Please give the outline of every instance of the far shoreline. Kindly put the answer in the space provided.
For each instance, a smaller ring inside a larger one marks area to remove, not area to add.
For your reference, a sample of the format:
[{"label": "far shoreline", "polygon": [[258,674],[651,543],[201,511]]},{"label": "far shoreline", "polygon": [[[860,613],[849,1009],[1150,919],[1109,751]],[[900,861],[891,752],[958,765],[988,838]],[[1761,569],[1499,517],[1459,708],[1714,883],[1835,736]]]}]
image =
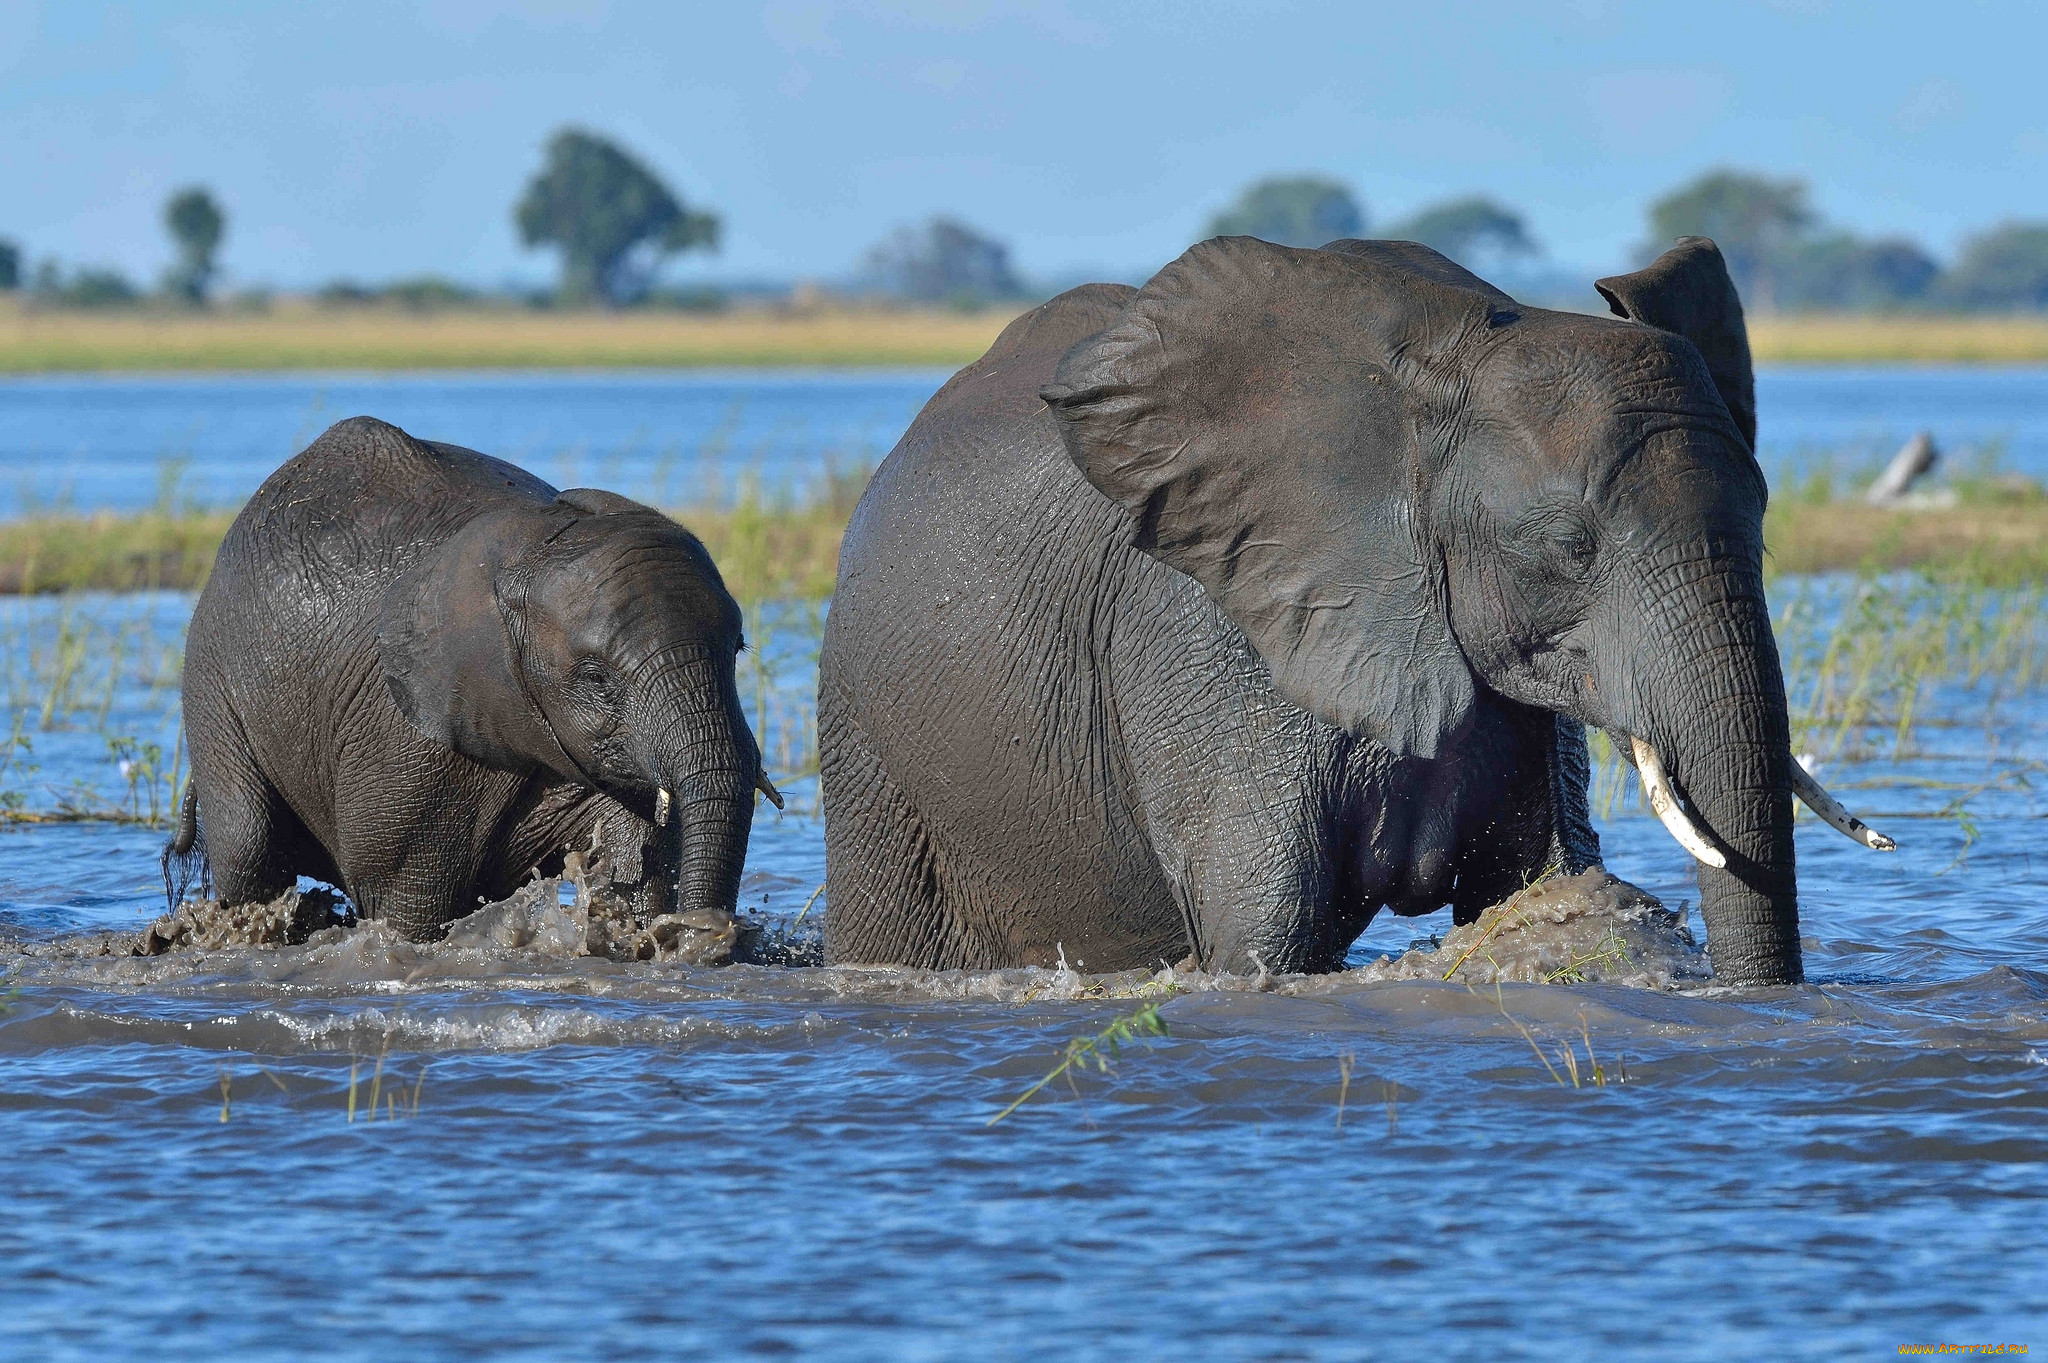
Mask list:
[{"label": "far shoreline", "polygon": [[[750,309],[715,314],[640,310],[620,313],[556,312],[509,308],[418,311],[282,303],[267,312],[62,311],[0,305],[0,377],[278,374],[513,373],[624,373],[665,370],[779,372],[957,368],[978,358],[1019,311],[1012,306],[978,311],[834,309],[803,312]],[[1752,316],[1749,330],[1755,360],[1766,366],[1955,366],[2002,368],[2048,365],[2048,316],[1886,315]]]},{"label": "far shoreline", "polygon": [[[1869,575],[1912,569],[1982,586],[2035,588],[2048,583],[2048,491],[2027,479],[2010,485],[1970,486],[1956,505],[1913,509],[1882,508],[1791,488],[1773,497],[1764,521],[1768,578],[1847,572]],[[235,509],[185,511],[45,513],[0,521],[0,597],[91,591],[193,590],[203,585]],[[819,500],[788,502],[746,495],[730,506],[683,505],[665,508],[703,539],[739,599],[824,601],[833,591],[840,541],[864,479],[840,480]]]}]

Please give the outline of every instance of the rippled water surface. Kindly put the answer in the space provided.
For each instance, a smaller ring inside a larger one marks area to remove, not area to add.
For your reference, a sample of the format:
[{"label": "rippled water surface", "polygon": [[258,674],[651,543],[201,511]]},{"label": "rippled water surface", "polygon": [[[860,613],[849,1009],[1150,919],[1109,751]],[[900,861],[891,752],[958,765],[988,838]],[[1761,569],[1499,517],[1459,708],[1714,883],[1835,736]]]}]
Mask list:
[{"label": "rippled water surface", "polygon": [[[1829,1357],[1893,1354],[1900,1342],[2026,1340],[2048,1305],[2039,1251],[2048,1183],[2048,956],[2027,762],[2047,717],[2028,693],[1988,714],[1984,692],[1953,690],[1929,760],[1842,765],[1838,776],[1906,848],[1881,859],[1810,823],[1799,832],[1809,985],[1750,992],[1567,983],[1490,988],[1354,975],[1258,982],[1024,971],[991,974],[626,964],[498,949],[412,948],[366,928],[338,943],[121,958],[80,935],[137,928],[162,909],[157,828],[107,823],[37,824],[0,831],[0,928],[15,963],[1,1030],[0,1352],[25,1357],[268,1357],[311,1345],[340,1357],[659,1357],[799,1352],[838,1357],[1412,1357],[1434,1351],[1492,1356]],[[27,808],[148,809],[141,746],[175,750],[175,658],[184,596],[0,602],[10,707],[29,745],[0,777]],[[823,876],[820,825],[763,809],[747,871],[745,906],[784,932]],[[1616,806],[1604,823],[1610,866],[1676,905],[1693,897],[1682,857],[1654,822]],[[1169,1029],[989,1125],[1063,1050],[1148,1001]],[[114,686],[76,684],[38,727],[62,639],[91,629],[82,675],[125,639]],[[1450,926],[1444,915],[1376,923],[1353,957],[1361,966]],[[1974,797],[1965,820],[1919,818],[1983,772],[1987,740],[2019,777]]]}]

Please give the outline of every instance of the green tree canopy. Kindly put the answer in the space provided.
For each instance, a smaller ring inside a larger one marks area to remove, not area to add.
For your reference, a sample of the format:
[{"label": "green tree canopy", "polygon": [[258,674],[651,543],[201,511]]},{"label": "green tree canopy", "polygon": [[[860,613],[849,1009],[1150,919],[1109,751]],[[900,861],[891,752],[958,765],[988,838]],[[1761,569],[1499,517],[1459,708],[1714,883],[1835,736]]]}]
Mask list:
[{"label": "green tree canopy", "polygon": [[1444,202],[1424,209],[1387,229],[1383,234],[1387,239],[1417,241],[1470,268],[1488,259],[1535,255],[1538,249],[1521,216],[1485,196],[1472,196]]},{"label": "green tree canopy", "polygon": [[18,288],[21,282],[21,267],[19,246],[14,242],[6,239],[0,239],[0,291],[12,291]]},{"label": "green tree canopy", "polygon": [[1913,302],[1926,296],[1940,266],[1919,244],[1900,238],[1864,239],[1847,232],[1831,232],[1793,243],[1782,250],[1774,268],[1778,305],[1790,308],[1853,309],[1878,308]]},{"label": "green tree canopy", "polygon": [[1650,240],[1641,251],[1645,259],[1652,259],[1680,236],[1699,235],[1712,238],[1720,248],[1739,291],[1766,311],[1778,307],[1778,269],[1788,248],[1816,222],[1804,181],[1775,179],[1726,169],[1709,172],[1656,201],[1650,208]]},{"label": "green tree canopy", "polygon": [[608,140],[574,128],[564,128],[548,140],[543,168],[529,183],[515,210],[515,221],[525,246],[553,245],[561,251],[561,292],[566,302],[581,303],[597,300],[614,307],[643,298],[661,262],[669,255],[695,248],[716,249],[720,225],[715,214],[687,210],[667,186],[629,153]]},{"label": "green tree canopy", "polygon": [[226,230],[226,216],[206,188],[194,186],[177,192],[166,202],[164,220],[178,257],[165,278],[166,291],[186,301],[198,305],[206,304],[217,269],[215,257]]},{"label": "green tree canopy", "polygon": [[88,267],[79,268],[67,278],[59,264],[53,258],[39,262],[30,285],[31,292],[38,302],[49,305],[83,308],[108,308],[125,306],[139,301],[142,295],[132,282],[117,269]]},{"label": "green tree canopy", "polygon": [[1232,205],[1209,220],[1208,236],[1250,235],[1280,245],[1313,248],[1333,240],[1362,236],[1366,223],[1364,212],[1349,187],[1335,180],[1312,176],[1268,178],[1246,187]]},{"label": "green tree canopy", "polygon": [[1006,245],[953,218],[941,215],[933,217],[920,227],[900,227],[866,254],[861,271],[868,285],[882,293],[912,301],[969,304],[1019,295],[1023,290],[1011,266]]},{"label": "green tree canopy", "polygon": [[1962,306],[1991,309],[2048,308],[2048,222],[2009,222],[1968,240],[1941,291],[1944,297]]}]

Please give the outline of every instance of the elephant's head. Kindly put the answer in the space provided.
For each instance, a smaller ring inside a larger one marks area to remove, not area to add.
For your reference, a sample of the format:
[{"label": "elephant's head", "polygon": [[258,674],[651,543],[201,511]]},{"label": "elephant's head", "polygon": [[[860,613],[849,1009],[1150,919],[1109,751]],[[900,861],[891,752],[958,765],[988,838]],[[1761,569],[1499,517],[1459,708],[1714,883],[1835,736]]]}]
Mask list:
[{"label": "elephant's head", "polygon": [[1718,976],[1746,983],[1801,978],[1791,801],[1799,771],[1789,752],[1785,695],[1761,577],[1765,482],[1755,458],[1752,376],[1739,302],[1713,243],[1691,237],[1644,272],[1600,285],[1624,321],[1526,308],[1443,257],[1414,243],[1349,241],[1305,251],[1232,237],[1199,244],[1151,280],[1112,327],[1070,350],[1044,394],[1083,475],[1133,516],[1137,547],[1199,581],[1260,652],[1280,693],[1317,716],[1404,755],[1434,756],[1467,729],[1481,687],[1641,741],[1646,777],[1665,767],[1680,793],[1667,824],[1684,826],[1702,854],[1702,907]]},{"label": "elephant's head", "polygon": [[733,909],[758,787],[779,805],[739,703],[733,667],[743,639],[740,614],[708,553],[694,536],[656,511],[611,493],[579,489],[482,513],[402,577],[384,601],[378,637],[386,681],[399,709],[420,732],[481,764],[504,771],[552,776],[600,791],[677,838],[676,911]]}]

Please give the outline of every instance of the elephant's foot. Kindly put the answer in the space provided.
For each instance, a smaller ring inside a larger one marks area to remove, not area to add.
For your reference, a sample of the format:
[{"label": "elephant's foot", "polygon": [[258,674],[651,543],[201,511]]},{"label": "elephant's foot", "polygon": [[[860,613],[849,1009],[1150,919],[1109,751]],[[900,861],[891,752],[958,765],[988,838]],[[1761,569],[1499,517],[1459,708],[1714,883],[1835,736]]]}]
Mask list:
[{"label": "elephant's foot", "polygon": [[720,911],[697,910],[686,913],[662,915],[653,919],[634,939],[633,952],[635,959],[673,961],[695,965],[721,965],[731,961],[740,936],[741,925],[735,916]]}]

